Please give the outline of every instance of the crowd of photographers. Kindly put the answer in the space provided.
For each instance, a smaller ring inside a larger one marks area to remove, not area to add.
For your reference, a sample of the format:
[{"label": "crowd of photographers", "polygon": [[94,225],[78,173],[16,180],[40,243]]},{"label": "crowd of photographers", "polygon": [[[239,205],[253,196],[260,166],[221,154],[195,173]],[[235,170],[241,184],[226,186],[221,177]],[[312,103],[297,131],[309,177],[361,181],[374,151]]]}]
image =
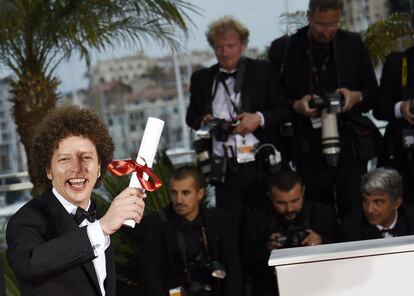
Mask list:
[{"label": "crowd of photographers", "polygon": [[[277,295],[277,283],[273,270],[266,264],[272,249],[307,246],[338,242],[390,237],[414,234],[414,191],[413,187],[414,109],[412,101],[414,94],[414,49],[390,54],[385,62],[379,87],[366,49],[359,35],[339,28],[344,5],[342,0],[310,0],[308,14],[309,24],[292,35],[274,40],[269,48],[267,61],[254,60],[241,56],[248,45],[249,32],[241,23],[230,17],[224,17],[210,24],[206,36],[217,58],[217,64],[193,73],[190,87],[191,95],[186,117],[187,124],[196,132],[197,139],[194,143],[199,169],[187,167],[176,170],[170,180],[171,204],[168,208],[144,218],[140,231],[141,239],[139,267],[141,271],[144,295],[250,295],[256,296]],[[207,209],[201,203],[204,193],[204,176],[215,189],[215,208]],[[366,113],[371,112],[378,119],[389,121],[384,137]],[[368,161],[378,156],[378,167],[367,172]]]}]

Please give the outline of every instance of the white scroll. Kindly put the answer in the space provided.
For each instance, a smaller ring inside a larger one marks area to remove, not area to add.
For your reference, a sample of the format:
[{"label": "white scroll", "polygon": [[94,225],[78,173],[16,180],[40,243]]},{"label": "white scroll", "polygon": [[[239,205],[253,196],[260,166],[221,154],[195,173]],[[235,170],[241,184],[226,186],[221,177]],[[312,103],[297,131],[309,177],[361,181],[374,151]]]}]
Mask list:
[{"label": "white scroll", "polygon": [[[163,128],[164,124],[164,121],[153,117],[149,117],[147,122],[137,156],[136,161],[138,164],[142,165],[146,164],[150,168],[152,168],[153,163]],[[131,176],[129,187],[136,188],[142,188],[140,183],[135,172]],[[122,224],[134,228],[135,226],[135,220],[127,220]],[[150,177],[144,173],[143,177],[146,181]]]}]

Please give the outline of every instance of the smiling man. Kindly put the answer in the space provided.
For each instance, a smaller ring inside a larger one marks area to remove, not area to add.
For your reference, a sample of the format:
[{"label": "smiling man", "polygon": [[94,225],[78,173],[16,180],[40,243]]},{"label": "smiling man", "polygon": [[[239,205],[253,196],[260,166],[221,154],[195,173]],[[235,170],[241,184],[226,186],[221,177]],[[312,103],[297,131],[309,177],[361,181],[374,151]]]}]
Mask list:
[{"label": "smiling man", "polygon": [[[159,211],[146,216],[139,228],[140,240],[138,252],[138,263],[140,279],[140,290],[136,295],[153,296],[178,295],[242,295],[240,270],[234,230],[228,216],[219,209],[208,209],[201,204],[205,191],[205,184],[204,177],[199,170],[193,167],[185,166],[174,170],[170,179],[170,193],[171,205]],[[225,271],[224,279],[221,271]]]},{"label": "smiling man", "polygon": [[403,204],[403,185],[402,178],[397,171],[390,169],[380,168],[372,171],[362,176],[361,189],[363,196],[362,207],[353,211],[341,224],[341,239],[344,241],[350,241],[401,236],[414,234],[414,206],[407,204]]},{"label": "smiling man", "polygon": [[40,196],[31,200],[12,216],[7,227],[7,258],[18,279],[21,295],[46,296],[50,295],[115,296],[115,262],[109,235],[117,231],[126,219],[133,219],[138,223],[143,215],[145,193],[139,189],[127,188],[115,198],[104,216],[96,213],[95,204],[91,197],[93,189],[99,184],[112,158],[113,144],[105,125],[99,117],[90,111],[73,106],[56,109],[43,119],[35,133],[30,165],[34,176],[34,180],[42,192]]}]

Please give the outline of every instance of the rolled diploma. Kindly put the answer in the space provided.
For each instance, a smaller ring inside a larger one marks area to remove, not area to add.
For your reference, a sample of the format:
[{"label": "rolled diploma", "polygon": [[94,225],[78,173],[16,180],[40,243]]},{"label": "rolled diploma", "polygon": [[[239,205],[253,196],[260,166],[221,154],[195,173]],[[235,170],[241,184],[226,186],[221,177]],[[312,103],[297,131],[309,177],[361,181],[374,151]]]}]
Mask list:
[{"label": "rolled diploma", "polygon": [[[153,117],[149,117],[146,125],[141,143],[139,149],[136,160],[139,164],[143,165],[146,163],[149,168],[152,168],[153,163],[163,128],[164,124],[164,121]],[[136,188],[142,188],[140,183],[135,172],[131,176],[129,187]],[[127,220],[122,224],[134,228],[136,224],[134,220]],[[150,177],[144,173],[143,177],[146,181]]]}]

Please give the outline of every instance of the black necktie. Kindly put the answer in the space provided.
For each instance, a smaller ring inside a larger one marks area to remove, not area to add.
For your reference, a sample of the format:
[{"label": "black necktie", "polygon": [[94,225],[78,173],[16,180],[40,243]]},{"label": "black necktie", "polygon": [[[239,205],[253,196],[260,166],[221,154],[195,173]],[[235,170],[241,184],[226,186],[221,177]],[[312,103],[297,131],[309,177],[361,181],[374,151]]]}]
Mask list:
[{"label": "black necktie", "polygon": [[380,230],[382,236],[385,237],[386,234],[388,234],[394,237],[398,236],[398,235],[395,229],[384,229]]},{"label": "black necktie", "polygon": [[96,219],[96,208],[95,204],[93,200],[91,200],[91,203],[89,207],[88,211],[87,211],[82,208],[78,206],[75,214],[74,217],[75,222],[79,225],[86,219],[90,222],[93,223]]}]

